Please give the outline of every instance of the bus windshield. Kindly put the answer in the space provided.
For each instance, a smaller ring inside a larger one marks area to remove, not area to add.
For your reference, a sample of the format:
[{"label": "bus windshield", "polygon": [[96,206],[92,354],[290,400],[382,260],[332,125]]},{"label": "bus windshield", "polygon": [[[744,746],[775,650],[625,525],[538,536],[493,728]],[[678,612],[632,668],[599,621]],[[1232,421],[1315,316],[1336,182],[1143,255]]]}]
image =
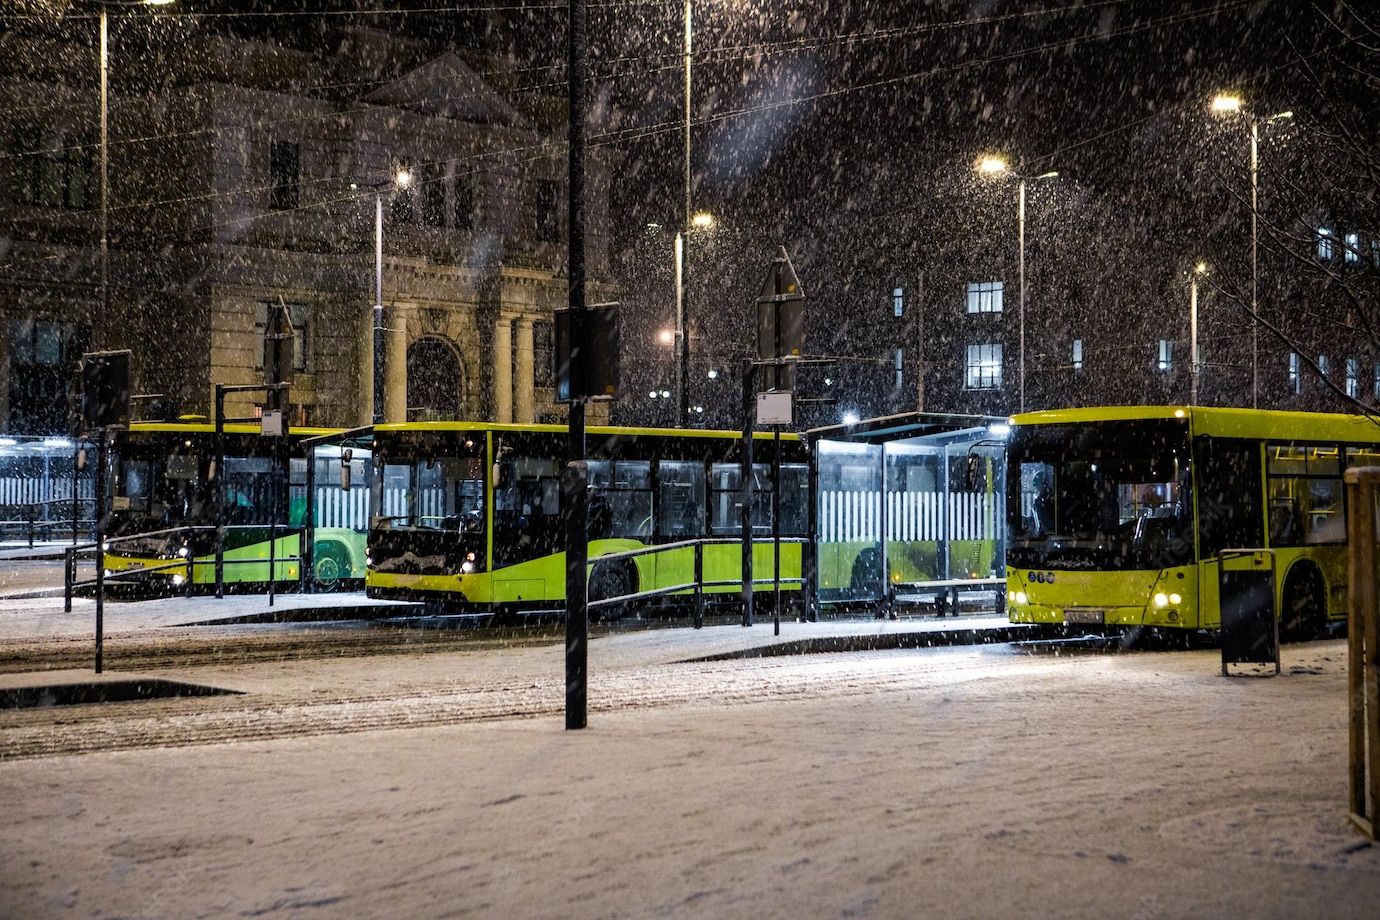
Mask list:
[{"label": "bus windshield", "polygon": [[1126,570],[1155,569],[1192,563],[1194,556],[1188,432],[1186,422],[1173,420],[1110,421],[1091,425],[1030,425],[1016,428],[1008,444],[1008,564],[1015,568]]}]

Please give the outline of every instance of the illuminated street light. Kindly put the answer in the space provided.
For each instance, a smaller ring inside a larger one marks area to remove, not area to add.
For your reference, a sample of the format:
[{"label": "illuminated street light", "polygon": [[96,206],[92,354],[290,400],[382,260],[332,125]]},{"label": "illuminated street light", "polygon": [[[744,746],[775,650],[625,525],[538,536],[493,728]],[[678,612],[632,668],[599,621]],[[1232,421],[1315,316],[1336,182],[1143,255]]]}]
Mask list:
[{"label": "illuminated street light", "polygon": [[1190,274],[1190,349],[1191,383],[1190,405],[1196,406],[1198,402],[1198,392],[1201,367],[1198,340],[1198,279],[1207,275],[1208,267],[1205,262],[1199,261]]},{"label": "illuminated street light", "polygon": [[[1250,117],[1251,236],[1251,309],[1252,331],[1252,408],[1258,408],[1259,378],[1258,265],[1258,153],[1260,124],[1293,118],[1293,111],[1284,111],[1261,119]],[[1224,115],[1243,113],[1243,104],[1239,95],[1219,94],[1211,101],[1211,111]]]},{"label": "illuminated street light", "polygon": [[1018,315],[1019,337],[1018,349],[1019,411],[1024,412],[1025,408],[1025,305],[1026,301],[1025,278],[1025,206],[1027,181],[1034,181],[1057,177],[1058,171],[1049,171],[1032,177],[1012,172],[1004,159],[994,156],[984,156],[976,165],[978,172],[995,175],[1000,174],[1010,175],[1018,179]]},{"label": "illuminated street light", "polygon": [[372,183],[352,183],[351,188],[367,187],[373,189],[375,197],[375,254],[376,258],[375,299],[373,310],[372,364],[373,392],[372,422],[377,425],[384,421],[384,391],[385,387],[383,306],[382,301],[383,271],[383,190],[388,188],[407,189],[413,180],[410,171],[401,168],[391,179]]}]

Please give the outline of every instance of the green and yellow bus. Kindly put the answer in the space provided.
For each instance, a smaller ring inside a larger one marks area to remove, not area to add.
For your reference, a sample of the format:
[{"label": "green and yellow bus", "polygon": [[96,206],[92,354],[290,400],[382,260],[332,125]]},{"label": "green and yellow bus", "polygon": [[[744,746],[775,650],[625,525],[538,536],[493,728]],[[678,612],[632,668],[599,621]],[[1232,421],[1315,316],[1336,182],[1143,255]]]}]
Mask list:
[{"label": "green and yellow bus", "polygon": [[1380,459],[1380,425],[1364,416],[1196,407],[1110,407],[1029,413],[1014,417],[1007,447],[1007,600],[1010,621],[1095,628],[1151,628],[1170,632],[1220,629],[1219,553],[1236,549],[1272,549],[1281,635],[1294,640],[1315,636],[1346,615],[1347,557],[1343,471],[1351,465],[1375,465]]},{"label": "green and yellow bus", "polygon": [[[564,602],[565,584],[560,477],[568,455],[565,426],[462,423],[394,423],[374,427],[367,594],[372,597],[430,602],[458,612],[514,613],[558,608]],[[693,582],[694,549],[680,548],[601,562],[599,557],[666,544],[703,541],[703,582],[706,595],[730,596],[741,590],[741,533],[741,432],[590,427],[587,432],[589,507],[589,599],[596,601]],[[809,477],[803,444],[794,435],[781,436],[780,534],[794,540],[781,546],[781,579],[801,577],[801,542],[808,528]],[[755,539],[772,534],[772,477],[769,463],[754,463],[752,522]],[[754,543],[753,563],[759,590],[770,591],[774,552],[770,540]],[[754,459],[771,459],[770,435],[758,434]],[[622,612],[621,605],[610,605],[602,612],[611,618]],[[685,594],[657,601],[670,605],[686,599]]]},{"label": "green and yellow bus", "polygon": [[[314,447],[310,474],[303,441],[339,433],[319,428],[292,429],[281,446],[252,424],[226,424],[219,442],[214,425],[204,421],[138,422],[112,433],[105,570],[115,583],[155,592],[215,586],[217,522],[223,526],[222,583],[242,590],[267,589],[271,557],[275,583],[304,581],[303,548],[309,548],[314,589],[328,591],[363,583],[366,538],[368,449],[354,449],[348,456],[338,444]],[[274,521],[274,501],[286,472],[288,491]],[[356,489],[343,488],[342,463],[350,463]],[[215,473],[219,450],[224,450],[219,477]]]}]

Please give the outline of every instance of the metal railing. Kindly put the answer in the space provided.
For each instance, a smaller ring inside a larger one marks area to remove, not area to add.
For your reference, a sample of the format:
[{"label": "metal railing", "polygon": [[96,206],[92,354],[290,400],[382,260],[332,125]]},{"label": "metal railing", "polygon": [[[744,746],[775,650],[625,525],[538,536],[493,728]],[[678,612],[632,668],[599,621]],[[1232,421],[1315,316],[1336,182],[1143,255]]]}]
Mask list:
[{"label": "metal railing", "polygon": [[[0,520],[0,533],[7,534],[17,532],[25,537],[31,549],[41,533],[45,541],[51,541],[55,532],[65,539],[70,535],[75,544],[81,532],[90,533],[94,527],[94,499],[78,499],[78,504],[91,508],[91,518],[80,517],[80,507],[76,517],[72,516],[73,501],[69,498],[61,499],[50,499],[7,506],[6,511],[10,512],[19,511],[19,516]],[[52,507],[67,511],[67,517],[54,517],[48,512]]]},{"label": "metal railing", "polygon": [[1380,556],[1377,552],[1377,515],[1380,511],[1377,488],[1380,483],[1380,467],[1360,467],[1347,470],[1344,477],[1347,487],[1349,566],[1348,675],[1349,720],[1349,800],[1351,821],[1372,840],[1376,840],[1380,824],[1376,814],[1380,806],[1380,589]]},{"label": "metal railing", "polygon": [[[673,552],[679,550],[691,550],[693,554],[693,581],[589,601],[589,609],[688,592],[693,592],[693,628],[702,628],[705,605],[704,588],[742,586],[742,578],[705,582],[703,562],[704,546],[709,545],[730,545],[742,547],[742,540],[735,538],[702,538],[657,545],[633,550],[622,551],[590,557],[589,562],[594,567],[612,561],[629,560],[648,555]],[[804,577],[753,579],[753,585],[805,585]],[[808,539],[801,537],[781,537],[779,543],[806,544]],[[753,545],[773,545],[772,538],[753,539]]]}]

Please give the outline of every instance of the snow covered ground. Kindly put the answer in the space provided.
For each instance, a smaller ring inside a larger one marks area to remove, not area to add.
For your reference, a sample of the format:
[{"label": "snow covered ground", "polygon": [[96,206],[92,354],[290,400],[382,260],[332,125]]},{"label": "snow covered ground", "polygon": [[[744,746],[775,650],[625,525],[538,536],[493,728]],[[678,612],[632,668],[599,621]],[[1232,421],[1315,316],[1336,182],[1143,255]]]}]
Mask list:
[{"label": "snow covered ground", "polygon": [[[590,727],[563,731],[560,646],[209,667],[176,676],[249,691],[214,703],[129,703],[0,718],[0,735],[76,720],[95,738],[142,723],[164,747],[0,761],[0,917],[699,917],[1056,918],[1376,917],[1380,898],[1380,856],[1347,823],[1345,644],[1337,641],[1285,647],[1281,676],[1222,678],[1216,651],[1126,654],[1055,651],[1006,645],[689,662],[700,645],[743,642],[685,630],[612,636],[590,643]],[[258,741],[214,742],[255,724],[277,728]]]}]

